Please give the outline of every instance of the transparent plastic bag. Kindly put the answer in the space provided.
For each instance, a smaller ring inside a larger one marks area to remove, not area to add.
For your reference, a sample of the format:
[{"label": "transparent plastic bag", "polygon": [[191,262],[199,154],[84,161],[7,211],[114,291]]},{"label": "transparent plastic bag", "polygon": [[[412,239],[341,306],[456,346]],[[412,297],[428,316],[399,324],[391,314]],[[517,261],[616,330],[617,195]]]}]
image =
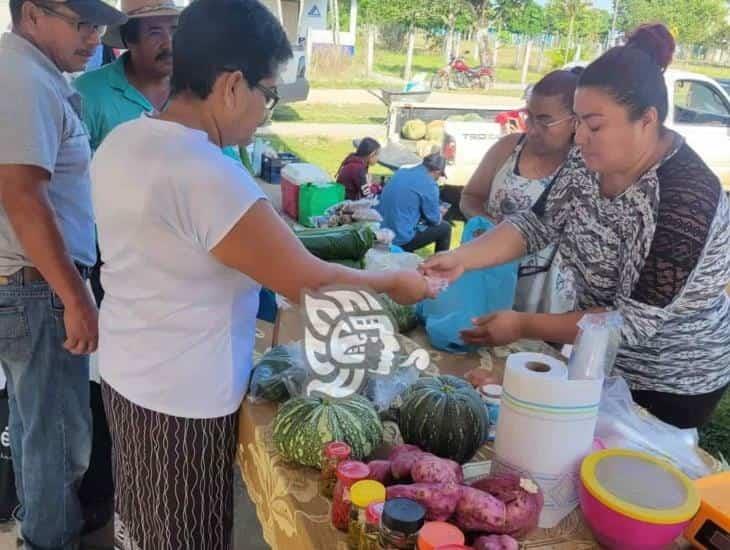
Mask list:
[{"label": "transparent plastic bag", "polygon": [[400,253],[395,253],[377,248],[372,248],[365,253],[365,269],[369,271],[384,271],[399,270],[403,269],[408,270],[416,269],[423,260],[416,254],[406,252]]},{"label": "transparent plastic bag", "polygon": [[570,379],[598,379],[610,376],[616,357],[621,340],[620,333],[623,323],[622,315],[614,310],[608,312],[584,315],[578,323],[579,332],[569,360],[568,369]]},{"label": "transparent plastic bag", "polygon": [[374,404],[376,410],[380,413],[394,407],[398,407],[397,401],[404,392],[417,381],[420,375],[419,371],[413,366],[396,368],[388,375],[369,374],[364,392],[365,396]]},{"label": "transparent plastic bag", "polygon": [[671,462],[691,478],[695,479],[709,475],[712,471],[702,458],[697,449],[697,430],[683,430],[663,422],[645,411],[634,403],[628,385],[622,377],[607,378],[604,387],[595,435],[606,448],[625,448],[647,452]]},{"label": "transparent plastic bag", "polygon": [[293,342],[288,344],[273,347],[263,354],[254,366],[250,380],[248,397],[250,401],[255,403],[263,401],[282,402],[304,393],[307,381],[311,372],[305,360],[302,342]]}]

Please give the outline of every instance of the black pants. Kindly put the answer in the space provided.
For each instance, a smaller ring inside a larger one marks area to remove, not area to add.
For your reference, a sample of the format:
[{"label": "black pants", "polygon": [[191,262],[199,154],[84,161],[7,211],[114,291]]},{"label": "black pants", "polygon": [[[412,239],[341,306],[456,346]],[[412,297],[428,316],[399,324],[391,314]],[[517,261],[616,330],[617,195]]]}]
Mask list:
[{"label": "black pants", "polygon": [[435,243],[437,252],[445,251],[449,249],[450,245],[452,228],[448,222],[443,221],[437,225],[431,226],[422,231],[418,231],[412,240],[401,247],[408,252],[412,252],[430,244]]},{"label": "black pants", "polygon": [[[81,484],[79,491],[79,496],[84,512],[85,523],[84,532],[92,532],[104,526],[111,518],[113,514],[113,506],[114,488],[111,458],[111,437],[103,403],[100,385],[95,382],[90,382],[90,403],[93,427],[92,436],[92,447],[89,465]],[[100,307],[104,294],[100,281],[101,260],[91,270],[89,278],[98,308]]]},{"label": "black pants", "polygon": [[695,395],[685,395],[639,390],[631,392],[635,402],[645,408],[654,415],[665,422],[683,429],[692,428],[699,428],[708,422],[714,411],[729,386],[725,386],[711,393]]}]

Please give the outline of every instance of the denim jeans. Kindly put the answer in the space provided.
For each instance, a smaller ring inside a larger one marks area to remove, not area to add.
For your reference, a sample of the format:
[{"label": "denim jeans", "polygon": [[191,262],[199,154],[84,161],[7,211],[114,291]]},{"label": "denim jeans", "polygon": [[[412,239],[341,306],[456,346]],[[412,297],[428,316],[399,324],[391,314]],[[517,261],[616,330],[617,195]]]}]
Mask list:
[{"label": "denim jeans", "polygon": [[24,284],[20,274],[16,274],[9,285],[0,285],[0,362],[6,375],[9,398],[9,425],[17,491],[20,507],[16,515],[21,522],[26,548],[49,550],[69,550],[77,548],[83,521],[77,491],[88,465],[91,445],[91,421],[89,403],[88,356],[76,356],[64,350],[65,333],[62,302],[44,281]]}]

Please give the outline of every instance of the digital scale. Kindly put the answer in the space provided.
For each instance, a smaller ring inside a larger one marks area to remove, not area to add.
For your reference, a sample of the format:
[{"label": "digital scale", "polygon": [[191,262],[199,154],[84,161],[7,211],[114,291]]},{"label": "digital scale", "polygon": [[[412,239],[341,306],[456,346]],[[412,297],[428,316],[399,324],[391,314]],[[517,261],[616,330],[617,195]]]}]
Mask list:
[{"label": "digital scale", "polygon": [[703,550],[730,550],[730,471],[700,479],[694,482],[701,499],[701,505],[697,514],[685,531],[685,536],[694,546]]}]

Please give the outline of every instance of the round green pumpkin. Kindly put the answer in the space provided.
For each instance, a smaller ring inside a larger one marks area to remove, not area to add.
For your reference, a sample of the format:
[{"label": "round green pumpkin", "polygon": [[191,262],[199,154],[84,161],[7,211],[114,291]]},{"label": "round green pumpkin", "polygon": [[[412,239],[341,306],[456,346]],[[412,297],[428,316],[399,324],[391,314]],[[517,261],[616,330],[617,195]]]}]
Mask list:
[{"label": "round green pumpkin", "polygon": [[370,456],[381,443],[383,434],[382,424],[372,403],[360,395],[355,395],[343,400],[330,400],[313,397],[300,397],[289,400],[280,407],[274,422],[273,439],[277,452],[289,461],[320,469],[322,450],[325,444],[334,441],[343,441],[351,447],[353,459],[362,460]]},{"label": "round green pumpkin", "polygon": [[486,439],[489,425],[484,404],[481,398],[467,381],[453,376],[445,375],[421,378],[405,392],[400,410],[399,427],[405,443],[413,444],[430,453],[462,463],[471,459]]}]

